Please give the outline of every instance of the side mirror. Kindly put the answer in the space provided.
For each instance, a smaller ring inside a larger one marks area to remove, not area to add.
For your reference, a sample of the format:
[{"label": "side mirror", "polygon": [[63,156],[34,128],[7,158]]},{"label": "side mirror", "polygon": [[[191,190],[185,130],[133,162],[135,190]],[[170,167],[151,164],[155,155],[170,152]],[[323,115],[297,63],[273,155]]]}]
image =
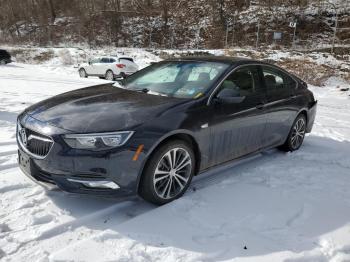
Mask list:
[{"label": "side mirror", "polygon": [[240,96],[240,94],[238,90],[236,90],[229,88],[223,88],[218,94],[215,99],[218,103],[225,104],[237,104],[243,102],[245,98],[245,96]]},{"label": "side mirror", "polygon": [[88,63],[90,66],[92,64],[91,60],[89,60]]}]

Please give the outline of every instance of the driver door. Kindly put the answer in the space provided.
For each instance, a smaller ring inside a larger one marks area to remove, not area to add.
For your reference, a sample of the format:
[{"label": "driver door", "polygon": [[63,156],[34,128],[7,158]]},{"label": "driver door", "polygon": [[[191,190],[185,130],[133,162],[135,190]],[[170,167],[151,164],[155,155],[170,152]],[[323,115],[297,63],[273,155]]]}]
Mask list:
[{"label": "driver door", "polygon": [[[240,157],[258,150],[263,146],[265,138],[264,132],[267,120],[265,115],[264,106],[266,99],[260,76],[259,66],[248,65],[236,70],[227,77],[221,85],[211,101],[210,105],[212,113],[209,125],[211,129],[210,132],[209,161],[211,166]],[[221,99],[220,94],[229,94],[240,97],[242,99]]]}]

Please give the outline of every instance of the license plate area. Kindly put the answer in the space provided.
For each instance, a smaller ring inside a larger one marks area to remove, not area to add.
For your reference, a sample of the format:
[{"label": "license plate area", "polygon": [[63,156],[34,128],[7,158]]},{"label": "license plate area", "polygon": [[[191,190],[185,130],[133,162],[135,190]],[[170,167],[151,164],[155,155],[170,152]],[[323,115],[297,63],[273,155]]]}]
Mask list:
[{"label": "license plate area", "polygon": [[18,152],[18,159],[20,168],[21,168],[25,173],[30,175],[31,171],[31,161],[29,156],[25,153],[20,150]]}]

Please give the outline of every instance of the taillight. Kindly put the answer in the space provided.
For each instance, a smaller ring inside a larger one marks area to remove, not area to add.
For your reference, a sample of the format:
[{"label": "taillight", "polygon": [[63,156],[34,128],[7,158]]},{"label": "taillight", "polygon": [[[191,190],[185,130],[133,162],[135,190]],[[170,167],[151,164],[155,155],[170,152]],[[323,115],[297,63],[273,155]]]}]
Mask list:
[{"label": "taillight", "polygon": [[115,65],[119,68],[123,68],[127,66],[124,64],[117,64]]}]

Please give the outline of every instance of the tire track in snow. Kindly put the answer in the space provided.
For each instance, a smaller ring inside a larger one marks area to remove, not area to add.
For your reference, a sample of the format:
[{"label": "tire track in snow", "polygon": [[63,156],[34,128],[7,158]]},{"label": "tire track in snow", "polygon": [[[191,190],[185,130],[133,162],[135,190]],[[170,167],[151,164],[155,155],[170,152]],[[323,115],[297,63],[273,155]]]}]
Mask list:
[{"label": "tire track in snow", "polygon": [[[17,154],[17,150],[13,150],[11,151],[7,151],[1,152],[0,150],[0,157],[3,156],[9,156]],[[1,147],[0,149],[1,151]]]},{"label": "tire track in snow", "polygon": [[[25,258],[35,253],[35,260],[39,260],[45,258],[48,254],[66,248],[68,242],[74,242],[86,239],[98,234],[107,229],[118,225],[136,217],[155,208],[156,207],[140,200],[134,200],[115,204],[92,213],[77,219],[73,219],[64,223],[55,226],[43,232],[35,238],[29,241],[20,243],[18,247],[10,253],[8,253],[6,258],[11,259],[11,257],[19,252],[22,258]],[[34,249],[37,252],[33,252]]]},{"label": "tire track in snow", "polygon": [[0,145],[0,171],[1,171],[13,168],[17,166],[17,147],[16,145],[16,150],[4,151],[1,149],[4,148],[4,150],[8,150],[9,149],[7,145],[3,146]]},{"label": "tire track in snow", "polygon": [[11,169],[17,167],[17,163],[14,163],[10,164],[0,165],[0,171],[5,171],[3,170]]},{"label": "tire track in snow", "polygon": [[[39,241],[57,236],[68,230],[71,230],[81,226],[89,224],[89,222],[94,221],[100,220],[115,214],[113,218],[113,224],[118,223],[116,224],[122,223],[143,213],[152,209],[150,205],[142,201],[137,201],[133,202],[131,201],[129,202],[120,202],[106,208],[97,211],[82,217],[78,219],[74,219],[65,223],[56,226],[42,233],[39,237],[34,239]],[[135,210],[137,213],[131,213],[130,210]]]}]

